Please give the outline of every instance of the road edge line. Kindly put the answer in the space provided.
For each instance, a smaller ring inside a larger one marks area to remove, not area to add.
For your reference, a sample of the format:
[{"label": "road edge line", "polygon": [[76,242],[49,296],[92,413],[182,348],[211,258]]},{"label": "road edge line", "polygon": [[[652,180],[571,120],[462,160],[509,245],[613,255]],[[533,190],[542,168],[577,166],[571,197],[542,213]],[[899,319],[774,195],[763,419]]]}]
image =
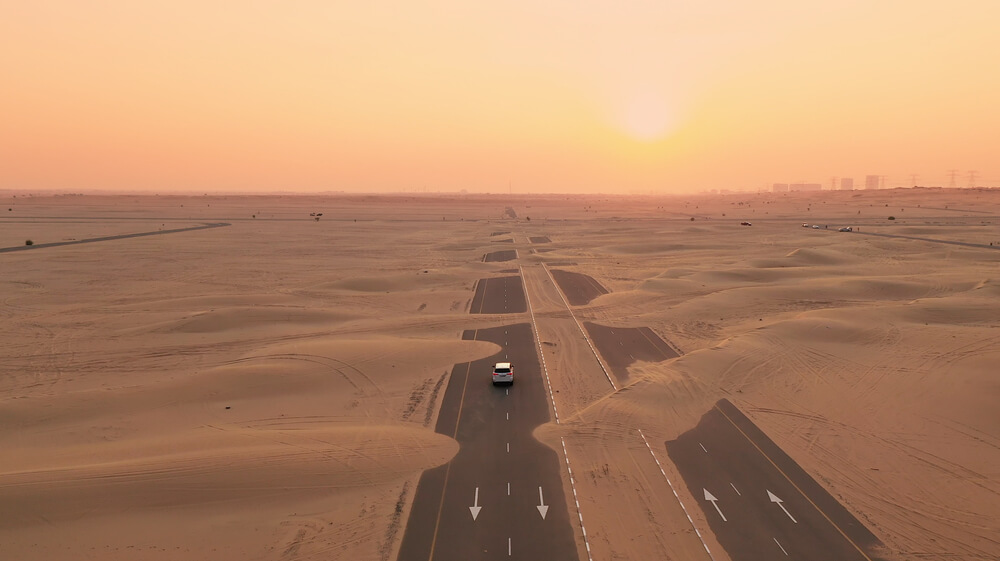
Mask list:
[{"label": "road edge line", "polygon": [[[728,414],[717,405],[717,404],[713,407],[720,412],[732,426],[744,436],[751,444],[785,479],[792,487],[830,523],[841,535],[841,536],[857,550],[865,560],[872,561],[871,557],[853,540],[846,533],[840,526],[831,519],[829,515],[812,500],[791,478],[785,471],[781,469],[773,459],[730,418]],[[807,476],[812,477],[803,469]],[[793,458],[793,463],[797,464]],[[735,408],[736,406],[730,403]]]},{"label": "road edge line", "polygon": [[661,473],[670,487],[677,501],[681,507],[696,534],[703,545],[706,552],[713,561],[715,561],[714,555],[711,552],[704,538],[696,526],[693,520],[670,480],[643,433],[641,429],[637,429],[648,450],[656,463]]},{"label": "road edge line", "polygon": [[561,424],[559,418],[552,388],[545,361],[544,351],[541,347],[540,336],[538,332],[534,314],[527,288],[527,284],[524,280],[523,265],[518,265],[526,302],[527,303],[539,357],[542,370],[545,377],[549,398],[555,419],[557,425]]},{"label": "road edge line", "polygon": [[571,486],[584,540],[587,553],[588,561],[593,561],[591,549],[585,528],[579,501],[575,484],[575,480],[572,473],[564,438],[560,437],[566,465],[570,480]]},{"label": "road edge line", "polygon": [[563,302],[584,338],[598,362],[607,379],[612,386],[614,391],[618,392],[618,387],[612,379],[601,358],[582,325],[576,317],[561,288],[554,278],[549,270],[543,262],[541,265],[555,286]]}]

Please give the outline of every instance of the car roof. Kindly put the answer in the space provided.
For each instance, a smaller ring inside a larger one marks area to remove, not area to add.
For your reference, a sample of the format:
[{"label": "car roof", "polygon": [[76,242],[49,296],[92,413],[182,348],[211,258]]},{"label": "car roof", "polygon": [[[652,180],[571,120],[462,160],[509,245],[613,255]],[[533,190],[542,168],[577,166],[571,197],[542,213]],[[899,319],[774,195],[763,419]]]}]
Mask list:
[{"label": "car roof", "polygon": [[503,362],[499,363],[496,363],[495,368],[505,368],[509,369],[511,367],[511,363],[507,362]]}]

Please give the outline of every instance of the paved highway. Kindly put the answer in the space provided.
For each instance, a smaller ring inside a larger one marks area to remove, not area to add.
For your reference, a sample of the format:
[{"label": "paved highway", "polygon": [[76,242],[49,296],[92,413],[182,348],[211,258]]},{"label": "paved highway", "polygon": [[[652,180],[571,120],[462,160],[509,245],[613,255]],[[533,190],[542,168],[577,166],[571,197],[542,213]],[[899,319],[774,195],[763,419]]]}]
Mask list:
[{"label": "paved highway", "polygon": [[527,305],[521,276],[510,276],[480,279],[477,284],[469,313],[478,314],[522,313],[527,311]]},{"label": "paved highway", "polygon": [[53,247],[117,240],[167,234],[202,230],[230,226],[228,223],[207,223],[200,226],[135,233],[68,241],[56,242],[0,248],[0,253],[29,250]]},{"label": "paved highway", "polygon": [[758,561],[782,559],[807,559],[811,561],[873,561],[881,543],[871,532],[791,459],[728,400],[722,400],[704,415],[697,426],[666,445],[669,456],[680,472],[689,490],[698,502],[719,542],[733,561]]},{"label": "paved highway", "polygon": [[569,304],[574,306],[585,305],[602,294],[608,294],[608,290],[604,286],[588,275],[556,269],[551,269],[550,272],[554,280],[559,286],[566,298]]},{"label": "paved highway", "polygon": [[[497,355],[453,367],[435,431],[456,438],[461,450],[449,463],[423,473],[419,481],[398,557],[399,561],[492,560],[528,559],[537,560],[578,560],[578,554],[560,476],[560,460],[556,452],[532,438],[533,429],[551,419],[530,323],[512,325],[466,332],[462,338],[495,342],[503,348]],[[491,380],[492,365],[499,361],[513,361],[516,381],[511,387],[493,387]]]},{"label": "paved highway", "polygon": [[648,327],[632,328],[610,327],[584,321],[583,325],[601,356],[616,378],[619,385],[625,385],[629,378],[628,367],[637,361],[659,362],[675,358],[680,355]]},{"label": "paved highway", "polygon": [[485,254],[483,260],[485,262],[500,262],[514,260],[518,258],[517,249],[512,250],[499,250]]}]

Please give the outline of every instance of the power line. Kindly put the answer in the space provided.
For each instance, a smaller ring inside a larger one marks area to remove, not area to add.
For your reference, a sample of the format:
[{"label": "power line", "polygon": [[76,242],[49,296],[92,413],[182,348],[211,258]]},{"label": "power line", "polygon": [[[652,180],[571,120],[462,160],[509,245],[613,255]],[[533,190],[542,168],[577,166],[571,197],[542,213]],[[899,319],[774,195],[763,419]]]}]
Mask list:
[{"label": "power line", "polygon": [[948,169],[949,183],[949,188],[956,188],[956,178],[959,170],[955,169]]}]

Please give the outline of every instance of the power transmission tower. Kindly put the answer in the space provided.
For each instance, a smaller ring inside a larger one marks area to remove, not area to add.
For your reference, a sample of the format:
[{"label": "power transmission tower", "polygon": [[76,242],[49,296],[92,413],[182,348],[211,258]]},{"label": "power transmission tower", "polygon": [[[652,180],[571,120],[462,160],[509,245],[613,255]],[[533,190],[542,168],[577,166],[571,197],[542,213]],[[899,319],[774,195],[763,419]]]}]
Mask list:
[{"label": "power transmission tower", "polygon": [[949,183],[949,188],[956,188],[956,178],[959,170],[955,169],[948,169]]},{"label": "power transmission tower", "polygon": [[887,180],[888,176],[886,175],[881,175],[880,177],[879,175],[880,183],[880,189],[885,189],[886,187]]},{"label": "power transmission tower", "polygon": [[837,190],[837,183],[838,177],[834,176],[830,176],[831,185],[830,189],[833,190]]},{"label": "power transmission tower", "polygon": [[911,184],[912,188],[917,186],[918,176],[917,174],[911,174],[910,176],[911,180]]},{"label": "power transmission tower", "polygon": [[968,170],[968,179],[969,183],[968,186],[973,189],[976,185],[975,184],[978,174],[978,171],[974,170]]}]

